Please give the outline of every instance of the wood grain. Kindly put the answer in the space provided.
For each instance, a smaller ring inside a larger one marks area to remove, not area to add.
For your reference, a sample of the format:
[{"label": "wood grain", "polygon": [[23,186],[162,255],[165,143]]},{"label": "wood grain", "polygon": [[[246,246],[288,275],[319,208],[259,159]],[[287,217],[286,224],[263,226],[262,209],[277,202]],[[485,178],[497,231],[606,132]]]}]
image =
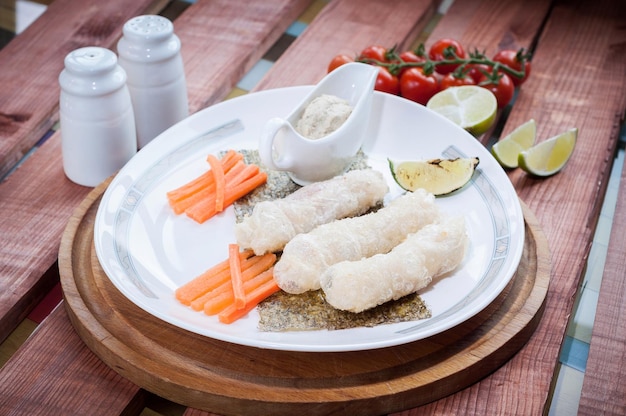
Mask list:
[{"label": "wood grain", "polygon": [[344,53],[353,56],[369,44],[379,44],[390,47],[396,44],[401,48],[408,46],[434,15],[440,0],[399,0],[391,2],[384,0],[369,0],[366,5],[363,1],[349,0],[334,0],[327,5],[316,17],[312,23],[277,60],[268,74],[254,89],[258,90],[297,85],[316,84],[326,73],[327,66],[334,55]]},{"label": "wood grain", "polygon": [[600,290],[582,391],[579,406],[579,414],[584,415],[602,414],[611,415],[621,415],[626,414],[626,281],[626,234],[622,231],[626,229],[626,164],[621,173],[620,186],[606,261]]},{"label": "wood grain", "polygon": [[100,358],[121,375],[148,390],[169,399],[192,407],[224,414],[290,415],[302,410],[309,414],[341,414],[376,415],[426,403],[452,393],[475,382],[500,366],[523,346],[540,320],[549,283],[550,266],[546,243],[531,213],[525,209],[527,235],[523,258],[515,277],[504,292],[482,312],[451,330],[418,342],[378,350],[336,353],[309,353],[266,350],[231,344],[188,332],[166,323],[138,308],[116,289],[101,268],[93,248],[93,228],[96,211],[105,188],[101,186],[90,194],[72,217],[64,234],[60,251],[59,264],[66,306],[71,320],[83,340]]},{"label": "wood grain", "polygon": [[[47,319],[47,324],[40,327],[26,342],[4,367],[0,373],[0,415],[39,415],[64,414],[113,415],[138,414],[144,406],[145,394],[139,387],[112,371],[92,353],[80,339],[73,329],[64,307],[60,304]],[[87,364],[90,371],[84,371]],[[106,391],[106,395],[100,394],[101,391]]]},{"label": "wood grain", "polygon": [[181,39],[182,47],[181,53],[184,57],[186,78],[188,88],[195,93],[190,94],[190,112],[195,112],[223,99],[237,83],[267,51],[313,0],[277,0],[257,2],[235,2],[227,0],[198,2],[181,14],[174,22],[176,32]]},{"label": "wood grain", "polygon": [[438,39],[445,38],[459,39],[468,51],[477,50],[483,52],[488,56],[492,56],[501,49],[511,49],[516,50],[520,48],[530,49],[540,32],[542,23],[550,9],[550,2],[542,0],[514,1],[501,2],[490,0],[466,0],[459,2],[454,2],[450,8],[435,27],[425,43],[427,48]]}]

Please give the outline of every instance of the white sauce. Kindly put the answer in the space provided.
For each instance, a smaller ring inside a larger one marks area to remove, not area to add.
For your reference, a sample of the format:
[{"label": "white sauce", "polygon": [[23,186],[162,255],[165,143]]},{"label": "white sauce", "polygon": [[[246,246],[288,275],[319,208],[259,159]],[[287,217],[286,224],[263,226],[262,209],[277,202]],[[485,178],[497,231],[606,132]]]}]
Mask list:
[{"label": "white sauce", "polygon": [[332,95],[322,95],[312,100],[305,109],[302,116],[298,121],[296,125],[296,130],[303,136],[310,139],[319,139],[324,137],[336,130],[344,123],[352,112],[352,108],[347,101]]}]

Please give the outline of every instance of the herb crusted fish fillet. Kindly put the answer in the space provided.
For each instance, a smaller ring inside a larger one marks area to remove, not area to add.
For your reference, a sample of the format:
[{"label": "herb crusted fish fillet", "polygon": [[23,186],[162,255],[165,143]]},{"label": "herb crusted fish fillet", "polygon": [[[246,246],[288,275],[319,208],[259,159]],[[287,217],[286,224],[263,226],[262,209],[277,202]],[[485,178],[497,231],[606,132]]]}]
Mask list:
[{"label": "herb crusted fish fillet", "polygon": [[413,234],[387,254],[380,254],[357,261],[344,261],[329,267],[320,278],[321,286],[327,302],[335,308],[352,312],[360,312],[415,292],[429,285],[434,277],[455,269],[461,262],[465,256],[468,240],[464,217],[454,217],[441,222],[430,224]]},{"label": "herb crusted fish fillet", "polygon": [[298,234],[307,232],[320,225],[338,219],[361,214],[380,203],[388,191],[388,186],[382,174],[374,169],[352,170],[327,181],[313,183],[303,187],[286,197],[278,200],[259,202],[254,208],[252,214],[235,225],[235,236],[238,243],[242,248],[250,248],[258,255],[282,250],[287,242]]},{"label": "herb crusted fish fillet", "polygon": [[321,225],[307,233],[299,234],[287,243],[279,260],[274,269],[274,277],[280,288],[289,293],[299,294],[309,290],[320,289],[320,276],[330,265],[347,260],[358,260],[381,253],[387,253],[404,240],[408,234],[415,232],[439,218],[439,211],[433,195],[420,188],[414,192],[409,192],[396,198],[387,205],[375,212],[358,217],[346,218]]}]

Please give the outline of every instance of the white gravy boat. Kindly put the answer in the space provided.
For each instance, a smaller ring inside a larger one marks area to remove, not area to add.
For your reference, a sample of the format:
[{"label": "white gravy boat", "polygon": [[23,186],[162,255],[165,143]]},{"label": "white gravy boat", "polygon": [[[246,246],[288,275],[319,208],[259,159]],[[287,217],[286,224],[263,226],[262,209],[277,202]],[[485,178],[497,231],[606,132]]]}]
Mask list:
[{"label": "white gravy boat", "polygon": [[[379,70],[376,66],[360,63],[349,63],[341,66],[325,76],[307,96],[285,119],[278,117],[270,119],[263,128],[259,145],[259,155],[264,165],[273,170],[287,171],[294,182],[303,185],[328,179],[344,172],[352,161],[363,143],[372,105],[372,99],[375,83]],[[333,95],[347,101],[352,108],[351,114],[341,126],[329,134],[319,139],[309,139],[297,132],[295,127],[303,112],[312,100],[324,94]]]}]

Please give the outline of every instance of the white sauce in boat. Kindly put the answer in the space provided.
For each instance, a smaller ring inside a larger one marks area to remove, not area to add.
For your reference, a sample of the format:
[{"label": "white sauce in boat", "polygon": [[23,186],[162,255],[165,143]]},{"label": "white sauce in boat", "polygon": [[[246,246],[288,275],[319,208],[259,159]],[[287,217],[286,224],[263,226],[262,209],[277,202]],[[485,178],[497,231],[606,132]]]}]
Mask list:
[{"label": "white sauce in boat", "polygon": [[305,109],[302,116],[298,121],[296,125],[296,129],[302,136],[313,140],[322,138],[338,129],[347,119],[352,112],[352,108],[347,101],[333,95],[324,94],[312,100]]}]

